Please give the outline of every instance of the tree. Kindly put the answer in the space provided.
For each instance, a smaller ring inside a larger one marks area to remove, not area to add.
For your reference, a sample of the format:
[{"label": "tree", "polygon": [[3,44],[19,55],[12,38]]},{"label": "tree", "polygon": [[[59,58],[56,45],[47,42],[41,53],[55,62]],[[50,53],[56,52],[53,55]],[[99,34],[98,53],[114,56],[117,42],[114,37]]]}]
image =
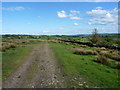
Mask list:
[{"label": "tree", "polygon": [[93,31],[90,41],[95,44],[99,42],[100,40],[100,35],[98,34],[98,30],[95,28]]}]

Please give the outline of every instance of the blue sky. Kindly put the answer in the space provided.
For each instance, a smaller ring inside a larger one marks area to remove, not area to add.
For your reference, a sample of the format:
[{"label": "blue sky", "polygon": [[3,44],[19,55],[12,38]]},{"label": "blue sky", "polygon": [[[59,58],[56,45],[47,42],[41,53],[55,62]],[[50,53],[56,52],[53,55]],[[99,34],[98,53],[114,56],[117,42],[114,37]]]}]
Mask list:
[{"label": "blue sky", "polygon": [[84,34],[90,34],[94,28],[97,28],[99,33],[117,33],[118,31],[117,26],[118,20],[117,22],[118,14],[117,16],[118,7],[118,3],[116,2],[70,2],[45,2],[15,2],[17,3],[11,2],[2,3],[2,20],[0,20],[3,24],[2,23],[3,28],[2,33],[5,34],[32,34],[49,35],[53,35],[57,34],[61,35]]}]

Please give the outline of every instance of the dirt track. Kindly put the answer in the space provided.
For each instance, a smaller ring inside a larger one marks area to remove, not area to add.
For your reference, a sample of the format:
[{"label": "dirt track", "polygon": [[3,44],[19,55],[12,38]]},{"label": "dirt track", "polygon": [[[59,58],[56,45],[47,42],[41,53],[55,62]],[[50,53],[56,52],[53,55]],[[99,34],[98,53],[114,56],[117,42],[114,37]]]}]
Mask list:
[{"label": "dirt track", "polygon": [[[60,67],[57,60],[56,60],[52,51],[48,43],[46,42],[44,42],[34,48],[30,54],[26,59],[22,65],[14,72],[12,74],[4,83],[3,81],[3,88],[41,88],[45,87],[43,88],[50,87],[48,88],[61,87],[66,87],[65,80],[65,78],[64,78]],[[33,69],[36,64],[37,66],[33,72]]]}]

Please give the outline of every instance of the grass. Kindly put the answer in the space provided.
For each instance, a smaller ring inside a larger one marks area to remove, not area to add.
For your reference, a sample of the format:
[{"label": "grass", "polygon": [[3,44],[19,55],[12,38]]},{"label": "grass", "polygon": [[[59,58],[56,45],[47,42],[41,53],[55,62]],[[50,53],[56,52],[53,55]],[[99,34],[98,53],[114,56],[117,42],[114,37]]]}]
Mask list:
[{"label": "grass", "polygon": [[[98,63],[97,63],[93,61],[97,59],[97,56],[93,55],[80,55],[72,54],[75,52],[72,50],[68,50],[67,48],[73,47],[73,46],[78,48],[78,46],[72,45],[67,45],[58,43],[54,43],[50,42],[50,44],[54,51],[56,56],[60,62],[61,66],[64,68],[64,72],[68,77],[72,77],[78,74],[79,75],[81,75],[86,81],[89,85],[93,85],[93,87],[96,86],[106,88],[117,88],[118,86],[118,74],[117,69],[114,69],[108,66]],[[80,87],[78,86],[76,85],[76,87]]]},{"label": "grass", "polygon": [[31,70],[28,74],[28,79],[30,79],[30,81],[33,77],[33,76],[36,72],[40,66],[39,62],[38,61],[38,60],[34,62],[32,66]]},{"label": "grass", "polygon": [[15,70],[23,63],[25,59],[28,55],[32,49],[36,44],[34,43],[27,43],[29,44],[24,44],[24,45],[23,47],[21,43],[21,46],[19,46],[15,48],[11,48],[3,52],[2,53],[2,58],[3,56],[2,61],[2,77],[3,81],[7,79],[6,78],[10,76],[13,71],[14,73],[14,69]]}]

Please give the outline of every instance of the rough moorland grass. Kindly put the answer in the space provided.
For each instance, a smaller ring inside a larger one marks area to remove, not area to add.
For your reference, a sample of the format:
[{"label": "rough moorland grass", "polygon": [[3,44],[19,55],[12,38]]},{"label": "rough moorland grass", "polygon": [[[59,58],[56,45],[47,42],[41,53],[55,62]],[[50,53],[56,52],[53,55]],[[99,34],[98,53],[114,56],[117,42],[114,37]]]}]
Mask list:
[{"label": "rough moorland grass", "polygon": [[118,61],[120,61],[120,52],[118,51],[110,53],[112,52],[102,51],[101,50],[100,54],[112,59],[114,59]]},{"label": "rough moorland grass", "polygon": [[2,58],[3,56],[2,61],[2,77],[3,81],[9,76],[10,76],[11,73],[21,65],[27,56],[30,52],[34,46],[35,45],[37,44],[31,44],[33,43],[29,44],[31,43],[27,44],[23,47],[21,46],[14,48],[10,48],[12,49],[7,50],[4,52],[2,52]]},{"label": "rough moorland grass", "polygon": [[11,48],[15,48],[16,46],[16,44],[12,43],[3,43],[0,47],[0,51],[5,51],[7,49]]},{"label": "rough moorland grass", "polygon": [[100,63],[107,65],[110,65],[111,64],[110,60],[106,57],[101,55],[100,57],[100,54],[97,58],[97,62]]},{"label": "rough moorland grass", "polygon": [[97,55],[97,52],[92,50],[88,50],[82,49],[81,50],[77,50],[73,53],[80,55]]},{"label": "rough moorland grass", "polygon": [[[102,64],[94,62],[94,59],[95,61],[97,57],[94,55],[80,55],[72,54],[75,52],[72,50],[65,49],[68,48],[73,47],[73,45],[68,45],[56,43],[50,43],[52,48],[53,48],[54,51],[56,56],[60,62],[61,66],[63,66],[65,74],[69,77],[71,77],[77,74],[81,75],[82,77],[86,79],[89,83],[94,84],[94,86],[96,86],[106,88],[117,88],[118,86],[118,74],[117,69],[114,69]],[[76,47],[75,45],[74,47]]]}]

